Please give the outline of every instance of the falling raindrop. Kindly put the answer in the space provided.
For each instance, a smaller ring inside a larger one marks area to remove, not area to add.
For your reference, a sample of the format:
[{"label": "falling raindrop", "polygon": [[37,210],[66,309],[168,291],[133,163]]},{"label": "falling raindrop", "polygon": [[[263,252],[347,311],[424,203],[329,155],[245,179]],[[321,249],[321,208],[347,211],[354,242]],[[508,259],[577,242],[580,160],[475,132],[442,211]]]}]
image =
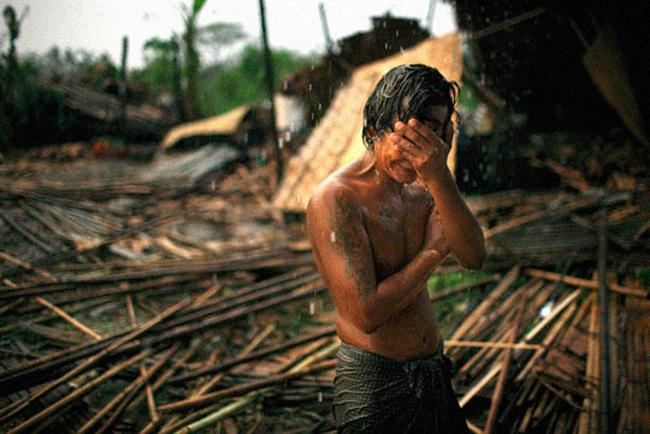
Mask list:
[{"label": "falling raindrop", "polygon": [[278,140],[278,147],[281,149],[283,149],[284,145],[284,141],[282,137],[281,136]]},{"label": "falling raindrop", "polygon": [[539,315],[543,318],[545,318],[549,316],[553,307],[553,302],[551,301],[543,306],[539,313]]},{"label": "falling raindrop", "polygon": [[211,183],[211,189],[213,192],[216,188],[216,184],[215,180],[212,180]]},{"label": "falling raindrop", "polygon": [[314,301],[310,301],[309,306],[309,313],[312,317],[315,313],[316,309],[316,303]]},{"label": "falling raindrop", "polygon": [[313,87],[312,83],[309,83],[308,90],[310,92],[311,92]]},{"label": "falling raindrop", "polygon": [[330,239],[331,243],[336,243],[336,233],[333,231],[331,231],[330,234]]},{"label": "falling raindrop", "polygon": [[318,393],[318,401],[319,403],[323,402],[323,394],[320,390]]}]

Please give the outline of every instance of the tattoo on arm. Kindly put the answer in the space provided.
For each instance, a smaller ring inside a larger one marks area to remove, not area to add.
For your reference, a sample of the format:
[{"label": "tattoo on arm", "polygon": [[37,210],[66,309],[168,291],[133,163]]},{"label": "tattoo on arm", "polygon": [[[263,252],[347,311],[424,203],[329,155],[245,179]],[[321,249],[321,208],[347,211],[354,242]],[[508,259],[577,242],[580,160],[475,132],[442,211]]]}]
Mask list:
[{"label": "tattoo on arm", "polygon": [[332,219],[332,226],[334,233],[334,243],[338,252],[342,257],[344,261],[347,274],[354,280],[357,290],[358,295],[363,299],[367,299],[368,295],[376,290],[376,285],[371,251],[369,251],[370,247],[361,245],[359,238],[358,228],[354,223],[359,221],[360,217],[357,210],[349,204],[349,202],[340,197],[336,199],[336,204]]}]

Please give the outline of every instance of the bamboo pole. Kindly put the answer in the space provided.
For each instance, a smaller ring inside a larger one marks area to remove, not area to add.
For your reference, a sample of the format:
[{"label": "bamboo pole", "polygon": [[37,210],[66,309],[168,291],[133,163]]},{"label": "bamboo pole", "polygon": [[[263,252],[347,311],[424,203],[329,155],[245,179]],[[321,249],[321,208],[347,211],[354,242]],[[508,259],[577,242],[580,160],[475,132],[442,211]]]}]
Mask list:
[{"label": "bamboo pole", "polygon": [[[145,391],[146,401],[151,423],[156,424],[159,418],[158,412],[157,412],[153,390],[152,386],[149,381],[147,381]],[[137,319],[131,294],[127,294],[126,299],[127,311],[130,322],[133,328],[137,327]],[[141,363],[139,367],[140,371],[142,377],[146,377],[148,373],[144,363]]]},{"label": "bamboo pole", "polygon": [[160,269],[150,269],[130,271],[117,274],[112,274],[97,276],[89,276],[63,279],[59,279],[56,283],[48,282],[42,282],[24,285],[20,285],[16,288],[0,290],[0,299],[12,298],[25,295],[38,295],[49,292],[59,291],[65,289],[75,289],[69,284],[96,284],[119,281],[132,280],[175,275],[203,275],[226,271],[249,271],[270,268],[279,268],[287,266],[306,265],[313,263],[313,258],[310,254],[288,254],[284,257],[269,257],[256,260],[245,258],[234,261],[214,261],[203,264],[188,264]]},{"label": "bamboo pole", "polygon": [[498,273],[486,277],[473,282],[465,283],[449,288],[447,288],[439,292],[436,292],[430,295],[429,302],[436,302],[454,295],[464,291],[468,289],[479,287],[492,282],[498,281],[502,276]]},{"label": "bamboo pole", "polygon": [[[155,327],[156,334],[150,333],[151,336],[124,345],[120,342],[119,349],[113,348],[114,355],[144,347],[171,341],[210,328],[220,326],[250,314],[264,310],[293,301],[308,297],[312,297],[325,290],[325,286],[315,285],[307,285],[286,295],[275,297],[271,299],[259,302],[251,306],[244,306],[233,309],[226,313],[221,314],[187,325],[179,326],[169,330],[162,327]],[[102,341],[81,347],[69,354],[65,352],[58,353],[54,356],[44,357],[42,361],[27,364],[29,369],[17,369],[9,370],[4,377],[0,373],[0,384],[3,388],[8,384],[15,388],[15,383],[22,379],[27,381],[30,377],[24,376],[34,372],[42,373],[44,369],[51,369],[79,358],[90,353],[97,351],[99,347],[108,345],[108,342],[117,342],[118,337],[109,337]],[[163,320],[159,319],[155,324],[146,327],[142,334]],[[168,314],[177,313],[175,311]]]},{"label": "bamboo pole", "polygon": [[523,380],[539,358],[544,354],[570,318],[572,314],[576,311],[577,307],[572,304],[563,314],[553,326],[550,331],[546,335],[542,343],[524,367],[518,374],[515,380],[519,382]]},{"label": "bamboo pole", "polygon": [[513,267],[504,277],[495,289],[491,291],[487,298],[472,312],[454,332],[451,337],[451,339],[458,339],[466,334],[466,332],[472,328],[475,322],[481,318],[484,314],[511,285],[519,275],[519,267]]},{"label": "bamboo pole", "polygon": [[[596,290],[599,286],[598,280],[591,280],[572,276],[560,275],[562,274],[547,271],[529,268],[524,271],[525,274],[535,277],[553,281],[559,281],[572,286],[578,287],[582,287]],[[647,298],[648,294],[646,291],[639,289],[631,288],[612,283],[608,285],[611,291],[626,295],[643,298]]]},{"label": "bamboo pole", "polygon": [[33,298],[37,303],[45,307],[50,310],[83,333],[95,340],[100,340],[104,338],[101,335],[89,327],[83,324],[71,316],[62,309],[54,305],[41,296],[37,296]]},{"label": "bamboo pole", "polygon": [[485,341],[471,341],[449,340],[445,340],[444,343],[445,347],[465,347],[488,348],[519,350],[528,350],[539,351],[545,349],[544,345],[523,343]]},{"label": "bamboo pole", "polygon": [[501,223],[494,227],[484,231],[486,240],[491,238],[496,235],[515,228],[524,224],[526,224],[548,217],[562,215],[576,210],[582,208],[595,205],[599,200],[598,198],[582,197],[554,209],[549,209],[533,212],[529,214],[517,217],[505,222]]},{"label": "bamboo pole", "polygon": [[182,300],[164,311],[158,316],[143,324],[135,330],[116,340],[100,352],[89,358],[62,376],[46,385],[34,393],[30,395],[16,408],[1,419],[3,419],[11,417],[19,413],[31,403],[60,385],[76,377],[90,368],[116,349],[155,326],[166,318],[174,314],[189,304],[190,300]]},{"label": "bamboo pole", "polygon": [[[582,291],[581,289],[577,289],[566,297],[565,299],[556,306],[550,314],[520,340],[519,343],[526,343],[532,339],[551,321],[558,315],[571,303],[576,300]],[[470,390],[464,394],[459,401],[461,407],[463,407],[479,392],[498,374],[501,368],[501,364],[496,363],[483,377],[480,378]]]},{"label": "bamboo pole", "polygon": [[[188,349],[164,372],[157,379],[152,386],[153,393],[155,392],[166,384],[167,380],[182,366],[195,354],[201,343],[199,339],[194,339],[190,344]],[[146,398],[140,394],[130,405],[127,411],[132,411]]]},{"label": "bamboo pole", "polygon": [[[512,348],[504,349],[503,361],[501,363],[501,371],[493,394],[486,424],[484,431],[487,434],[493,434],[495,427],[497,418],[503,395],[512,357]],[[518,307],[518,311],[508,337],[508,343],[514,343],[521,327],[528,298],[526,292],[520,294],[521,303]]]},{"label": "bamboo pole", "polygon": [[248,392],[283,383],[283,382],[319,372],[332,369],[336,366],[336,360],[328,360],[312,366],[295,371],[290,371],[285,373],[274,375],[262,380],[253,381],[248,383],[204,395],[199,398],[183,400],[159,406],[159,410],[163,412],[175,411],[183,409],[197,407],[223,399],[230,397],[241,395]]},{"label": "bamboo pole", "polygon": [[[235,412],[240,410],[256,400],[269,388],[265,388],[250,393],[246,396],[225,407],[220,409],[214,413],[178,431],[177,434],[184,434],[198,431],[222,419],[231,415]],[[335,351],[339,345],[338,340],[315,355],[310,356],[286,373],[281,375],[288,375],[300,373],[306,369],[309,370],[308,364],[316,362],[320,358],[327,357]],[[332,360],[321,364],[331,363],[335,367],[336,361]],[[315,369],[318,365],[311,367]]]},{"label": "bamboo pole", "polygon": [[48,272],[34,267],[27,262],[14,257],[8,253],[0,251],[0,258],[12,264],[29,271],[32,271],[44,278],[51,280],[56,280],[54,276]]},{"label": "bamboo pole", "polygon": [[[258,334],[239,352],[238,356],[241,357],[248,355],[274,331],[276,326],[275,323],[271,323]],[[223,379],[224,374],[220,374],[207,381],[203,384],[198,386],[195,390],[190,393],[190,398],[199,397],[206,393],[219,382]],[[172,431],[178,422],[183,426],[189,422],[188,417],[179,422],[179,417],[175,415],[159,430],[161,434]],[[214,362],[211,361],[208,363],[212,364]]]},{"label": "bamboo pole", "polygon": [[25,431],[32,427],[37,423],[50,416],[79,398],[86,395],[96,387],[105,381],[131,365],[142,360],[151,353],[151,349],[145,349],[138,354],[114,366],[106,372],[77,389],[73,392],[67,395],[62,399],[52,404],[30,418],[8,431],[9,434],[17,434]]},{"label": "bamboo pole", "polygon": [[610,371],[610,344],[609,340],[610,328],[609,299],[607,277],[607,210],[603,205],[599,213],[598,250],[598,292],[600,344],[600,397],[599,430],[600,434],[609,434],[612,430],[611,412]]},{"label": "bamboo pole", "polygon": [[293,348],[324,337],[334,335],[336,331],[334,326],[329,326],[324,329],[306,336],[288,340],[276,346],[250,353],[248,355],[227,360],[216,366],[206,368],[180,375],[171,379],[169,383],[176,383],[186,381],[201,376],[216,373],[224,370],[244,363],[263,358],[269,355]]},{"label": "bamboo pole", "polygon": [[179,348],[178,342],[173,347],[161,355],[154,365],[143,373],[120,392],[89,420],[79,429],[78,434],[84,434],[88,432],[115,407],[119,404],[124,403],[125,398],[130,394],[140,389],[168,360]]}]

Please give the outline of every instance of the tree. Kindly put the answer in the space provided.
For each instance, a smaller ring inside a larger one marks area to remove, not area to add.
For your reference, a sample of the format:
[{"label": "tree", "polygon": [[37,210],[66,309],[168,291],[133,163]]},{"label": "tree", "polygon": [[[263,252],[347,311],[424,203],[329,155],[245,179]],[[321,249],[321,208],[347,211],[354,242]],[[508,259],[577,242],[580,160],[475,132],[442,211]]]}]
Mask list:
[{"label": "tree", "polygon": [[8,5],[3,9],[3,16],[7,29],[9,46],[7,53],[0,56],[0,112],[0,142],[4,142],[4,146],[8,151],[20,139],[17,133],[17,121],[20,113],[16,106],[22,102],[19,94],[24,88],[19,71],[19,66],[15,42],[20,34],[20,25],[27,12],[26,8],[21,17],[17,17],[15,10],[12,6]]},{"label": "tree", "polygon": [[162,39],[158,37],[154,37],[147,40],[144,45],[144,55],[145,65],[143,69],[133,72],[132,77],[134,80],[144,82],[152,93],[156,93],[167,92],[172,93],[174,90],[174,78],[175,60],[178,50],[178,45],[175,41],[174,37],[167,39]]},{"label": "tree", "polygon": [[184,52],[185,91],[183,108],[186,119],[192,119],[198,116],[198,93],[198,83],[201,63],[198,47],[202,45],[211,48],[214,53],[218,55],[219,50],[244,38],[245,36],[240,24],[216,22],[202,27],[198,27],[198,15],[208,0],[193,0],[192,7],[182,4],[181,8],[185,29],[182,37]]},{"label": "tree", "polygon": [[[228,65],[210,68],[204,71],[204,76],[200,85],[199,107],[206,115],[213,115],[225,112],[241,105],[259,102],[267,97],[264,81],[263,53],[256,43],[252,43],[245,46],[234,62]],[[288,50],[272,50],[272,58],[275,71],[275,89],[279,86],[289,75],[310,64],[310,59],[296,54]]]},{"label": "tree", "polygon": [[196,118],[197,81],[200,63],[199,54],[196,48],[198,15],[205,4],[207,0],[193,0],[192,7],[188,8],[185,4],[181,5],[182,14],[185,27],[183,35],[185,64],[185,71],[186,89],[183,107],[185,118],[189,120]]}]

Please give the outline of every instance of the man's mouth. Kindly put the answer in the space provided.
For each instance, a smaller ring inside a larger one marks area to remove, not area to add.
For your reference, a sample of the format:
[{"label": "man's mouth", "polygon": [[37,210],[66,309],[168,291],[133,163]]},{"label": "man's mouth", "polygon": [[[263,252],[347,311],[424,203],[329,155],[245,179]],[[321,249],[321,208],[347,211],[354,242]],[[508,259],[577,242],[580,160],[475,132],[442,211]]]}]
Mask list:
[{"label": "man's mouth", "polygon": [[411,163],[404,161],[402,161],[397,163],[398,166],[407,171],[413,172],[415,170]]}]

